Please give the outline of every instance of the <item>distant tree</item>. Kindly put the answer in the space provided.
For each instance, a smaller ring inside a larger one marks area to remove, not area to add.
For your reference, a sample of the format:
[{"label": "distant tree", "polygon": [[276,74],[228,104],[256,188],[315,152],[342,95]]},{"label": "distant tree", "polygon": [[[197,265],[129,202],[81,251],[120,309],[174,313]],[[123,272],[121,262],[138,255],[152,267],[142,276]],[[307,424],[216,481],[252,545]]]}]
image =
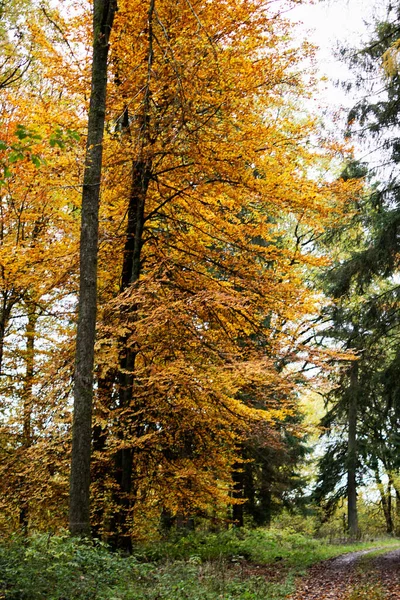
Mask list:
[{"label": "distant tree", "polygon": [[33,17],[35,10],[33,3],[29,0],[14,0],[10,2],[2,2],[0,6],[0,90],[11,87],[18,83],[24,76],[30,66],[32,59],[32,53],[31,53],[33,42],[32,35],[28,25],[29,20]]},{"label": "distant tree", "polygon": [[287,417],[280,425],[278,431],[269,429],[265,424],[256,425],[243,443],[241,455],[242,462],[237,464],[237,469],[233,476],[235,497],[241,500],[240,504],[233,504],[232,521],[238,525],[243,526],[246,519],[255,526],[269,526],[273,517],[278,514],[284,507],[290,510],[303,509],[302,500],[306,481],[299,472],[309,451],[305,435],[301,435],[298,427],[302,420],[300,415]]}]

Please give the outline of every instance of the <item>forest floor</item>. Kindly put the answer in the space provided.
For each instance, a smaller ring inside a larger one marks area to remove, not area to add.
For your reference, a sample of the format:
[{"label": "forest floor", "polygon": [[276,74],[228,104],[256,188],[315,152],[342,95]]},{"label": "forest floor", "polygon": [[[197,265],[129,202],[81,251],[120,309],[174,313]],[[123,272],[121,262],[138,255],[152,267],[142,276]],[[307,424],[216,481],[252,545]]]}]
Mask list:
[{"label": "forest floor", "polygon": [[298,581],[296,594],[289,596],[289,600],[359,600],[363,599],[374,600],[400,600],[400,548],[391,551],[387,549],[369,550],[346,554],[315,565],[308,571],[307,576]]}]

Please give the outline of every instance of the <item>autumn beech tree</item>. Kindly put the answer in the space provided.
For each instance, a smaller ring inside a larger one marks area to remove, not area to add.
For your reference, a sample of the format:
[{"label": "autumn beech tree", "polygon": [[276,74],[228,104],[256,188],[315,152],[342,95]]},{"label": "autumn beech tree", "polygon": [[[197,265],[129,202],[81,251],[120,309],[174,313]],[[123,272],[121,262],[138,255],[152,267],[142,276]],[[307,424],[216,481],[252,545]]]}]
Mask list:
[{"label": "autumn beech tree", "polygon": [[[79,397],[74,426],[70,529],[74,534],[89,533],[91,526],[115,546],[129,548],[133,537],[140,538],[159,528],[161,521],[183,525],[190,518],[236,519],[231,508],[246,499],[241,481],[245,445],[254,440],[273,455],[285,456],[288,436],[304,435],[296,426],[298,388],[304,384],[300,363],[324,365],[326,357],[307,343],[313,336],[310,319],[320,306],[307,281],[308,271],[326,263],[325,256],[315,254],[315,238],[340,215],[353,183],[329,183],[323,178],[333,159],[341,159],[342,149],[319,136],[319,123],[305,112],[302,103],[312,92],[312,76],[302,73],[303,59],[313,53],[307,44],[296,48],[289,36],[291,27],[271,2],[132,0],[120,2],[112,27],[111,46],[102,45],[102,83],[107,82],[104,137],[101,144],[102,114],[97,122],[97,140],[89,136],[84,163],[93,31],[90,11],[74,10],[70,19],[45,5],[31,25],[37,74],[30,87],[21,86],[18,101],[7,99],[3,106],[13,106],[10,137],[0,157],[7,159],[19,120],[36,138],[21,160],[11,164],[2,206],[6,246],[0,256],[7,277],[1,291],[11,282],[23,282],[23,294],[12,308],[5,348],[7,396],[15,406],[0,437],[1,465],[0,492],[2,514],[28,528],[45,529],[67,525],[75,314],[74,306],[78,293],[78,231],[84,168],[95,174],[92,181],[85,180],[85,193],[90,192],[94,228],[90,246],[82,238],[81,253],[90,250],[91,286],[81,270],[81,299],[88,292],[89,337],[80,318],[75,392]],[[98,245],[96,235],[98,191],[101,184]],[[86,361],[84,381],[77,378],[82,356]],[[41,215],[41,229],[32,241],[36,215]],[[26,230],[25,242],[16,241],[20,222]],[[91,450],[91,510],[89,523],[89,462]],[[92,381],[92,346],[95,324],[97,331]],[[94,398],[94,420],[91,424],[91,394]],[[94,301],[98,278],[97,321]]]},{"label": "autumn beech tree", "polygon": [[340,182],[332,184],[308,176],[310,166],[323,169],[338,149],[321,141],[321,151],[313,152],[307,141],[317,133],[317,123],[295,108],[308,95],[298,66],[309,48],[295,49],[288,40],[289,24],[265,2],[193,3],[158,1],[120,3],[113,34],[112,68],[115,75],[109,90],[109,120],[101,220],[100,274],[101,332],[98,344],[98,383],[95,470],[105,474],[94,483],[96,518],[102,519],[116,545],[128,545],[136,517],[150,508],[172,514],[206,513],[209,506],[225,506],[231,501],[231,474],[241,440],[254,420],[264,420],[271,431],[290,413],[299,376],[284,367],[305,351],[302,321],[316,308],[303,278],[308,265],[322,262],[308,250],[324,223],[338,216],[338,193],[344,202],[349,193]]},{"label": "autumn beech tree", "polygon": [[[76,282],[77,222],[77,186],[80,172],[76,167],[82,154],[79,134],[82,99],[78,101],[72,86],[67,101],[63,94],[65,84],[73,80],[75,74],[68,57],[60,51],[60,33],[50,22],[43,12],[24,3],[24,15],[29,15],[29,36],[24,37],[25,42],[29,41],[31,64],[26,72],[0,89],[0,260],[0,406],[3,428],[0,445],[0,502],[3,527],[14,529],[19,525],[24,529],[40,527],[43,522],[65,524],[67,490],[66,477],[69,420],[68,401],[71,383],[71,358],[70,341],[73,326],[72,313]],[[58,69],[65,70],[63,82],[55,71],[53,61],[57,61]],[[12,15],[11,24],[22,20],[19,9]]]},{"label": "autumn beech tree", "polygon": [[[0,502],[4,517],[18,520],[17,512],[22,526],[36,522],[38,503],[46,501],[51,511],[52,484],[45,459],[61,441],[58,435],[56,420],[65,433],[67,419],[56,417],[57,411],[61,416],[60,404],[66,401],[65,392],[68,381],[67,369],[61,368],[66,356],[59,346],[71,335],[70,316],[72,283],[71,262],[76,246],[73,234],[76,229],[75,220],[68,212],[64,197],[54,190],[58,167],[54,168],[54,158],[58,162],[58,155],[46,140],[53,133],[43,125],[35,130],[34,140],[30,142],[31,134],[20,124],[31,116],[25,109],[20,112],[14,109],[11,116],[3,112],[1,121],[8,126],[3,131],[4,149],[1,156],[6,166],[6,176],[0,188],[1,209],[0,214],[0,247],[1,345],[1,367],[0,384],[1,406],[7,438],[2,440]],[[32,153],[41,161],[39,166],[32,161]],[[37,461],[42,465],[41,469],[33,468]]]}]

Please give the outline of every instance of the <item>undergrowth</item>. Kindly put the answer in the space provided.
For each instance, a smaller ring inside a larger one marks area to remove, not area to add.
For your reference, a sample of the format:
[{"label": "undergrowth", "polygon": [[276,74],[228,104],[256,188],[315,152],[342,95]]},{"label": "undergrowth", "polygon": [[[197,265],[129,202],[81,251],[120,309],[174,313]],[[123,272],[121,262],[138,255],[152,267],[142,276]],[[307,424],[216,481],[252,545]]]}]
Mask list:
[{"label": "undergrowth", "polygon": [[105,544],[72,539],[67,536],[34,535],[27,539],[16,537],[0,544],[0,599],[9,600],[168,600],[280,600],[292,591],[294,576],[302,572],[311,564],[344,552],[367,547],[369,545],[331,546],[292,531],[256,529],[248,531],[232,530],[215,534],[198,533],[135,547],[133,555],[128,557],[110,551]]}]

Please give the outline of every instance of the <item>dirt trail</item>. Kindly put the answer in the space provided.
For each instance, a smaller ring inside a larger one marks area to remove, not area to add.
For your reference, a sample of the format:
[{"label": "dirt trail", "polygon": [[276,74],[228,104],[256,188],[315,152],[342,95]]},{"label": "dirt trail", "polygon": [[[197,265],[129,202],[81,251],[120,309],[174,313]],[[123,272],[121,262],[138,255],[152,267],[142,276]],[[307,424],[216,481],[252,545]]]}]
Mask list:
[{"label": "dirt trail", "polygon": [[400,549],[392,551],[378,557],[372,562],[373,569],[386,593],[389,600],[400,600]]},{"label": "dirt trail", "polygon": [[[356,598],[363,598],[389,600],[400,600],[400,548],[376,557],[360,561],[362,557],[373,551],[364,551],[347,554],[314,566],[308,573],[307,577],[299,581],[296,593],[290,596],[290,600],[344,600]],[[359,589],[359,596],[355,591]]]}]

